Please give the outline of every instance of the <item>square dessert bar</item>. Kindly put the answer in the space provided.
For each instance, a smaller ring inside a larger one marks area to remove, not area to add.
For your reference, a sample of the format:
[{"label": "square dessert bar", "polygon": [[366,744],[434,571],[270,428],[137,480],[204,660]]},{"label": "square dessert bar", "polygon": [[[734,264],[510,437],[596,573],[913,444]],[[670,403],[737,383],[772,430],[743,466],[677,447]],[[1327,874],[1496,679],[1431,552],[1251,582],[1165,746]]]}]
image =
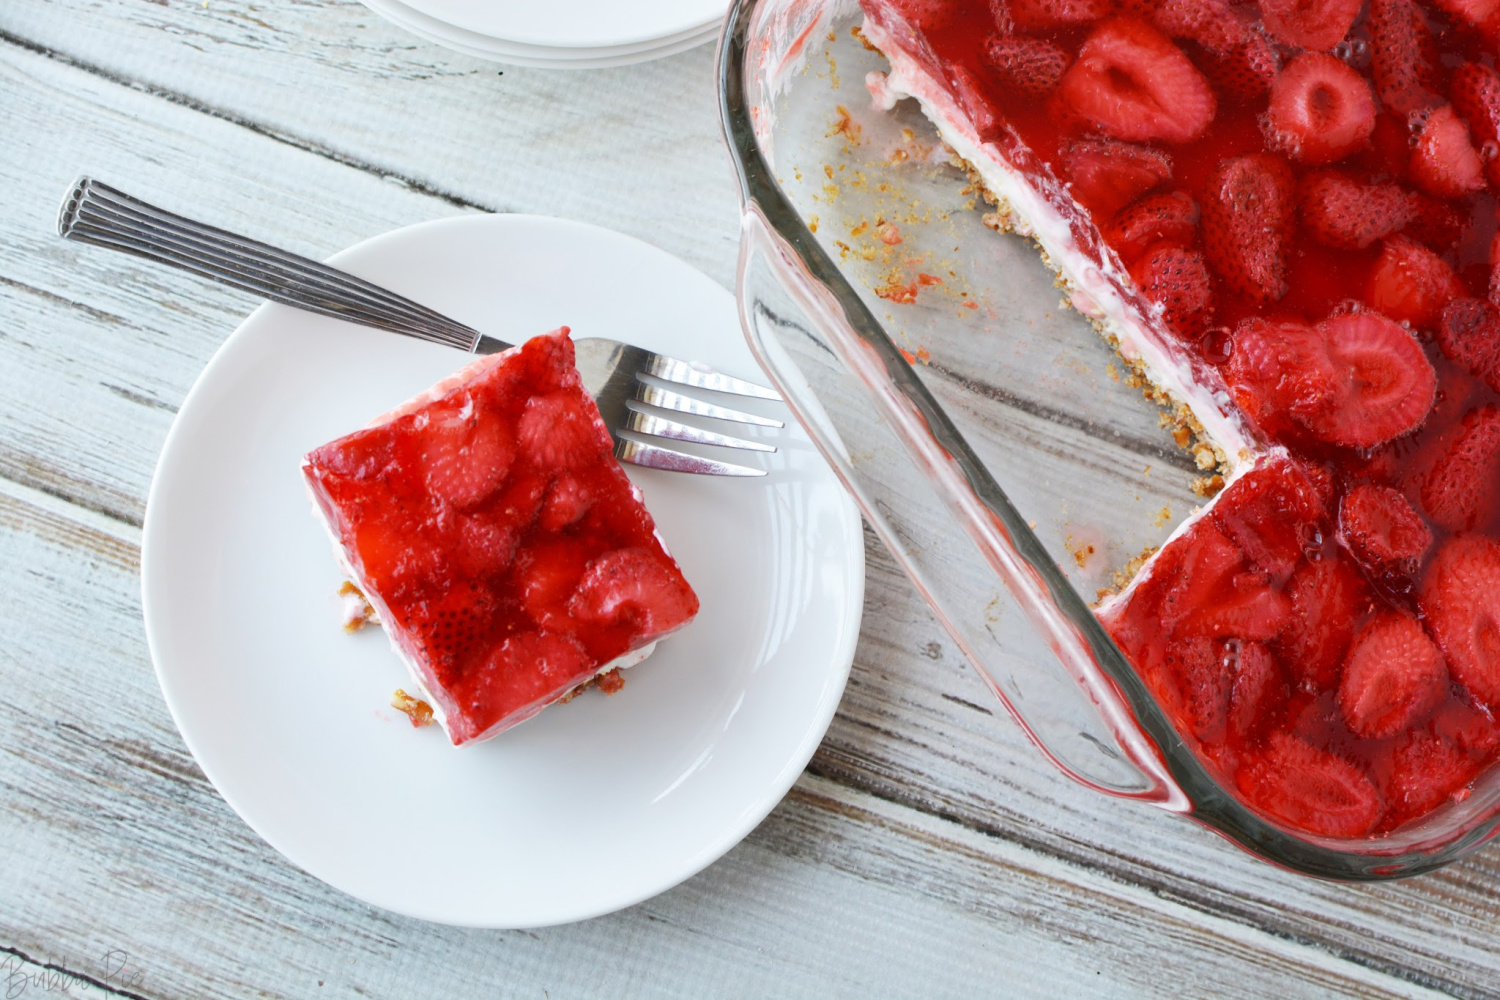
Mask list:
[{"label": "square dessert bar", "polygon": [[1009,228],[1034,238],[1078,307],[1203,440],[1198,449],[1218,460],[1223,486],[1097,613],[1187,742],[1248,802],[1286,825],[1327,836],[1360,837],[1389,831],[1470,794],[1473,780],[1500,755],[1500,241],[1496,226],[1500,176],[1500,0],[863,0],[863,34],[892,64],[868,82],[879,105],[914,96]]},{"label": "square dessert bar", "polygon": [[309,452],[302,465],[305,480],[346,572],[378,612],[380,622],[455,746],[488,738],[532,716],[596,675],[641,661],[659,639],[689,624],[700,602],[658,535],[651,514],[613,456],[613,441],[574,367],[574,346],[565,327],[505,352],[478,360],[366,427]]}]

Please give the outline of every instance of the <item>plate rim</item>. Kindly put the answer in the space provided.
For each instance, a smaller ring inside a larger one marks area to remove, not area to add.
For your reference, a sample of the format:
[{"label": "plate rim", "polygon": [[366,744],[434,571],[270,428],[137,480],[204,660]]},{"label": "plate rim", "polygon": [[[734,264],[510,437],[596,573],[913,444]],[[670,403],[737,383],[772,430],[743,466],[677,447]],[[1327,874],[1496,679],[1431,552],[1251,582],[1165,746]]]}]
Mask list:
[{"label": "plate rim", "polygon": [[[224,788],[217,765],[208,767],[183,722],[184,707],[175,698],[161,655],[160,620],[153,624],[152,569],[157,539],[170,529],[160,525],[158,498],[171,486],[163,484],[169,459],[198,405],[207,375],[232,346],[254,335],[243,331],[265,313],[294,308],[264,301],[242,318],[215,350],[191,384],[163,440],[152,474],[142,526],[139,575],[143,625],[157,685],[180,738],[220,798],[261,840],[300,871],[353,899],[404,916],[450,926],[492,929],[537,928],[583,921],[631,907],[677,886],[703,871],[747,837],[785,798],[824,739],[845,693],[862,627],[866,569],[862,519],[853,500],[830,470],[831,482],[838,496],[844,547],[849,554],[844,570],[846,610],[841,626],[842,640],[831,658],[830,680],[810,722],[780,770],[752,809],[743,810],[714,837],[710,838],[663,882],[599,901],[596,905],[537,921],[498,921],[491,919],[460,919],[420,906],[401,906],[317,874],[304,861],[303,852],[266,833],[259,822],[249,817]],[[349,255],[381,249],[418,231],[525,224],[558,225],[626,241],[693,271],[729,295],[733,294],[684,260],[636,236],[578,220],[528,213],[470,213],[421,221],[370,236],[324,258],[335,264]]]}]

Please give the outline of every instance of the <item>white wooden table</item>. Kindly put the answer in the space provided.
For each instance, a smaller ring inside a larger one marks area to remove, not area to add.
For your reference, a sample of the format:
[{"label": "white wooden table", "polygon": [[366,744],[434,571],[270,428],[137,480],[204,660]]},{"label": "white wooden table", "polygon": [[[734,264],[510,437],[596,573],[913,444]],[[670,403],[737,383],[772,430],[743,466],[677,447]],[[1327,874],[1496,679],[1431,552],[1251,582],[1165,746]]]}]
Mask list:
[{"label": "white wooden table", "polygon": [[1492,848],[1438,873],[1392,885],[1337,886],[1275,871],[1187,821],[1087,792],[1047,767],[998,708],[877,544],[870,543],[866,623],[846,698],[823,746],[791,794],[739,848],[684,885],[617,915],[544,931],[484,932],[426,924],[370,908],[301,873],[256,837],[215,793],[184,748],[158,692],[142,631],[138,583],[139,531],[150,474],[173,413],[201,366],[254,303],[249,297],[53,236],[56,201],[73,176],[87,172],[141,195],[318,257],[398,225],[470,211],[523,211],[585,219],[647,239],[731,285],[738,209],[716,117],[711,46],[643,67],[578,73],[498,68],[416,41],[351,1],[323,0],[0,0],[0,633],[0,994],[159,997],[779,996],[1500,995],[1500,852]]}]

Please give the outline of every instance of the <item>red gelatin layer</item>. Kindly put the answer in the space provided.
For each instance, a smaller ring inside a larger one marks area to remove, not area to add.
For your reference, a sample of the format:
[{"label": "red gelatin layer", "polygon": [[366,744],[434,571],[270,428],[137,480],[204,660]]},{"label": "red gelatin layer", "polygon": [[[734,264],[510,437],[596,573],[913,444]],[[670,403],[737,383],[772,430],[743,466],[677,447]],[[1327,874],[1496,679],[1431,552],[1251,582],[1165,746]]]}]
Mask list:
[{"label": "red gelatin layer", "polygon": [[892,80],[871,85],[878,97],[911,92],[985,178],[995,176],[1064,274],[1092,276],[1081,297],[1172,384],[1209,428],[1241,437],[1220,442],[1237,474],[1208,510],[1183,529],[1099,615],[1187,741],[1253,806],[1291,827],[1342,838],[1384,833],[1465,795],[1500,746],[1500,356],[1500,240],[1495,219],[1500,183],[1500,10],[1420,0],[1078,0],[863,0],[867,36],[893,59]]},{"label": "red gelatin layer", "polygon": [[369,426],[308,453],[302,468],[311,493],[336,542],[346,569],[380,615],[383,626],[421,684],[455,746],[487,738],[530,717],[611,663],[686,625],[698,611],[698,599],[657,536],[653,520],[613,456],[613,443],[574,366],[574,347],[564,328],[498,355],[482,358]]}]

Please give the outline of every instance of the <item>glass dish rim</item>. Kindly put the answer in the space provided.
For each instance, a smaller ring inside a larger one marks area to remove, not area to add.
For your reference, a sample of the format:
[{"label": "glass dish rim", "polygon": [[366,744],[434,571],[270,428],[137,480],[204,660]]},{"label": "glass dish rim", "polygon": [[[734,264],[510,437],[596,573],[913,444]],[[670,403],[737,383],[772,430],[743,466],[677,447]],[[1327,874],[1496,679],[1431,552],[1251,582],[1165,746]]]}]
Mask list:
[{"label": "glass dish rim", "polygon": [[[1010,537],[1010,551],[1044,581],[1056,608],[1080,634],[1094,661],[1188,803],[1182,812],[1250,853],[1277,866],[1303,874],[1338,881],[1381,881],[1417,875],[1445,866],[1479,848],[1500,831],[1500,803],[1493,803],[1452,836],[1429,828],[1452,818],[1448,807],[1441,807],[1416,824],[1373,838],[1333,838],[1297,832],[1261,816],[1235,797],[1176,731],[1135,670],[1045,550],[1041,542],[908,364],[891,338],[811,232],[778,183],[757,137],[751,102],[751,26],[758,7],[778,0],[734,0],[718,43],[716,63],[721,131],[735,169],[743,217],[758,216],[771,235],[836,302],[851,333],[885,363],[895,390],[926,420],[933,438],[950,453],[969,487],[1004,525]],[[1020,714],[996,691],[1044,756],[1050,758]],[[809,0],[826,9],[852,0]],[[1094,787],[1105,794],[1150,798]],[[805,29],[802,38],[813,36],[816,22]],[[827,452],[827,443],[814,432],[819,447]]]}]

